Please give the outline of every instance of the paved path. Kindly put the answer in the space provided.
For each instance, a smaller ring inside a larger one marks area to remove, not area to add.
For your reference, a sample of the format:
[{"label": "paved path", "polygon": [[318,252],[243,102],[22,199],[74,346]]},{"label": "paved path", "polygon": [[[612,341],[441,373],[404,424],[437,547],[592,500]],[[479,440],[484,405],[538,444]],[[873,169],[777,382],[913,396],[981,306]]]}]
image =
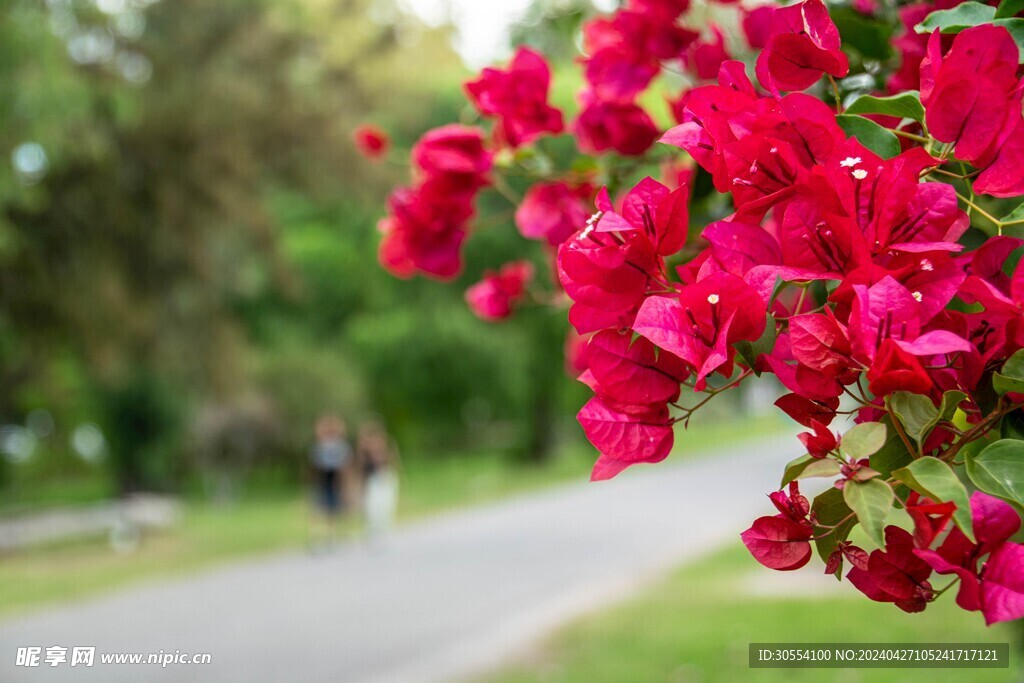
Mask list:
[{"label": "paved path", "polygon": [[[758,513],[770,511],[764,494],[778,480],[782,465],[799,448],[792,437],[769,437],[739,450],[680,464],[643,467],[604,484],[575,484],[468,511],[453,513],[402,528],[380,554],[355,546],[324,557],[290,554],[213,570],[188,578],[127,589],[121,593],[0,623],[0,681],[187,681],[297,682],[306,681],[411,683],[455,680],[499,663],[575,615],[598,608],[675,565],[736,537]],[[25,668],[14,666],[17,646],[94,645],[100,652],[210,652],[212,665],[100,665],[83,667]]]}]

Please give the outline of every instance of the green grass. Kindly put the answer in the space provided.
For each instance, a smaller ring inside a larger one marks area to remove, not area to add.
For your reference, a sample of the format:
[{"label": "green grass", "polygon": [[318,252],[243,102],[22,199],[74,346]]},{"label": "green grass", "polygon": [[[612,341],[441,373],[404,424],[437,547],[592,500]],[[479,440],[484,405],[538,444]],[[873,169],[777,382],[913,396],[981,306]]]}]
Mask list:
[{"label": "green grass", "polygon": [[[307,492],[274,489],[258,493],[254,493],[233,504],[187,501],[181,525],[172,532],[148,535],[136,551],[126,555],[114,553],[103,538],[33,548],[0,558],[0,615],[19,613],[42,605],[66,602],[146,580],[185,575],[219,563],[277,551],[301,548],[308,537],[311,516]],[[518,493],[572,481],[585,481],[596,456],[592,450],[583,447],[569,450],[545,465],[519,464],[498,453],[412,459],[403,467],[399,520],[410,520],[448,509],[483,503]],[[708,423],[679,434],[676,459],[705,453],[782,429],[775,416],[740,423]],[[346,531],[351,538],[358,534],[357,521],[349,520]]]},{"label": "green grass", "polygon": [[[586,481],[597,454],[588,447],[571,450],[543,465],[516,464],[496,452],[431,460],[422,457],[407,464],[403,476],[401,512],[413,516],[456,505],[461,506],[481,503],[517,493],[575,480]],[[668,463],[691,457],[713,455],[716,449],[726,448],[746,440],[752,441],[763,436],[780,433],[786,423],[774,414],[758,418],[702,423],[696,421],[688,431],[677,429],[676,448]]]},{"label": "green grass", "polygon": [[708,683],[752,682],[757,683],[899,683],[1008,682],[1022,679],[1019,650],[1011,655],[1011,670],[869,669],[748,669],[748,644],[752,642],[784,643],[873,642],[1016,642],[1021,631],[1005,624],[987,629],[979,613],[965,613],[954,606],[951,595],[930,606],[924,614],[908,615],[891,605],[870,602],[845,582],[837,592],[817,597],[801,597],[799,578],[793,583],[795,590],[764,595],[751,590],[759,581],[777,585],[770,571],[759,566],[738,542],[727,549],[679,571],[624,604],[569,625],[523,661],[482,679],[488,683],[577,683],[678,681]]}]

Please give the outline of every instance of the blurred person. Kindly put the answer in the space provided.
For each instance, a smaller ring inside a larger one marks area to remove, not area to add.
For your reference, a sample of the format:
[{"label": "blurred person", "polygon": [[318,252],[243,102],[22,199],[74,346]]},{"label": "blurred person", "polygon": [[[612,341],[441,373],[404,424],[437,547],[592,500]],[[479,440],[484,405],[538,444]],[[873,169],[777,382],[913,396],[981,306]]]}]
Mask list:
[{"label": "blurred person", "polygon": [[393,522],[397,507],[399,484],[397,472],[398,460],[398,451],[382,423],[377,421],[370,421],[360,427],[356,448],[357,460],[361,465],[363,477],[363,507],[367,538],[371,544],[378,544],[388,532]]},{"label": "blurred person", "polygon": [[[353,449],[347,438],[347,426],[344,420],[337,415],[326,413],[318,418],[315,427],[315,442],[310,455],[316,504],[324,522],[325,541],[329,544],[337,539],[340,531],[340,519],[345,507],[345,473],[352,459]],[[310,537],[311,546],[315,547],[316,536],[314,527]]]}]

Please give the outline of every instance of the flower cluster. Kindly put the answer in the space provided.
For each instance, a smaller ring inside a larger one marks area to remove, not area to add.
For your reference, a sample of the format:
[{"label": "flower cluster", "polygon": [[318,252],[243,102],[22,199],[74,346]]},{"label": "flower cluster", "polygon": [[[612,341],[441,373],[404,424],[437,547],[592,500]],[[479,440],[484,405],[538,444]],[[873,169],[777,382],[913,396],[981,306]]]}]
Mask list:
[{"label": "flower cluster", "polygon": [[511,314],[515,305],[523,298],[526,286],[533,277],[533,265],[528,261],[519,261],[506,264],[497,272],[487,272],[482,280],[469,288],[465,295],[467,303],[473,312],[482,319],[492,321],[504,319]]},{"label": "flower cluster", "polygon": [[[465,88],[482,116],[496,120],[488,142],[480,130],[452,126],[428,133],[413,151],[418,183],[393,195],[381,253],[385,265],[402,276],[416,271],[446,278],[456,273],[473,195],[498,174],[521,234],[546,250],[562,290],[547,300],[569,303],[574,368],[594,394],[577,418],[600,455],[591,477],[605,480],[633,464],[662,461],[672,451],[676,428],[716,395],[768,374],[786,390],[775,405],[800,425],[801,454],[786,467],[780,490],[769,495],[779,514],[759,518],[740,537],[755,558],[773,570],[799,570],[817,553],[828,572],[843,577],[870,599],[919,612],[948,588],[932,585],[942,575],[959,584],[956,604],[991,623],[1024,617],[1024,547],[1015,542],[1024,498],[1024,248],[1024,186],[1021,48],[1003,22],[1016,9],[942,0],[909,5],[895,12],[869,0],[853,3],[858,22],[899,30],[892,57],[877,63],[867,58],[878,45],[847,45],[822,0],[805,0],[786,6],[733,7],[746,45],[728,44],[719,26],[689,27],[690,0],[630,0],[616,13],[584,23],[581,109],[569,128],[580,154],[565,170],[543,150],[543,137],[562,133],[562,115],[547,103],[550,71],[539,53],[521,48],[506,69],[488,69]],[[502,320],[520,305],[532,268],[513,262],[469,288],[466,300],[483,319]],[[660,73],[686,70],[690,83],[669,103],[676,125],[661,130],[639,99]],[[798,488],[809,477],[832,483],[811,500]],[[523,177],[531,181],[520,198],[507,183]]]},{"label": "flower cluster", "polygon": [[394,190],[389,200],[389,215],[380,221],[379,228],[384,236],[380,244],[379,257],[383,266],[398,277],[409,277],[418,272],[445,279],[455,277],[461,269],[461,248],[467,234],[467,227],[474,214],[474,200],[479,190],[489,184],[488,176],[493,162],[493,153],[485,149],[483,132],[478,128],[452,124],[431,131],[424,135],[412,150],[412,161],[416,171],[415,185]]}]

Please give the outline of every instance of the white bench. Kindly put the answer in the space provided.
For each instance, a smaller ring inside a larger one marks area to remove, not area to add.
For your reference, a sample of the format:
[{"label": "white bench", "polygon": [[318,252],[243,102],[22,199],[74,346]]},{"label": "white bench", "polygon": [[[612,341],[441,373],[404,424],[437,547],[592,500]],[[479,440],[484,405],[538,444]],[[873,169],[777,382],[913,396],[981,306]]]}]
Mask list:
[{"label": "white bench", "polygon": [[181,519],[181,504],[176,498],[153,494],[137,494],[119,500],[64,507],[0,518],[0,553],[13,551],[37,545],[79,538],[107,536],[116,551],[129,551],[135,548],[143,531],[166,529],[176,526]]}]

